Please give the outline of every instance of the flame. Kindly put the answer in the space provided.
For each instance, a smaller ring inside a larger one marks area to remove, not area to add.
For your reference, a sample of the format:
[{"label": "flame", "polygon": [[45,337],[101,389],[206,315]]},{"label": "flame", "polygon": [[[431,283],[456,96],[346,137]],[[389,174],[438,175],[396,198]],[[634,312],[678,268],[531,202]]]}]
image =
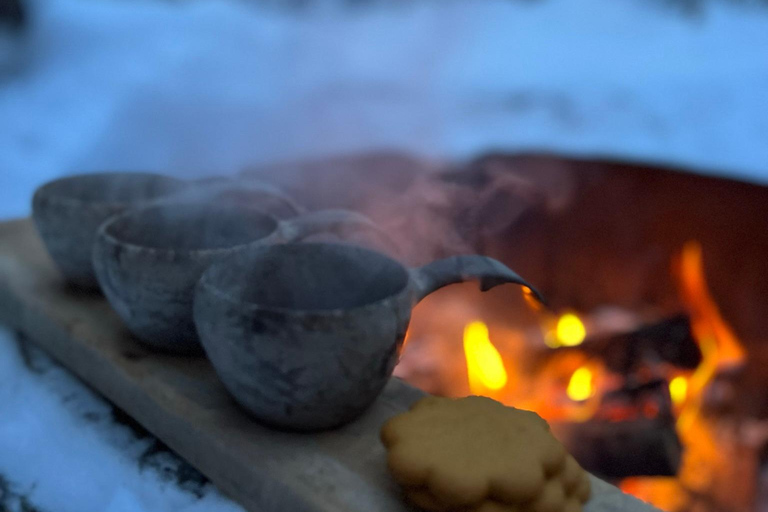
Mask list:
[{"label": "flame", "polygon": [[742,365],[745,358],[745,351],[735,335],[732,329],[723,318],[707,286],[705,278],[701,244],[696,241],[689,241],[684,245],[681,257],[681,270],[680,277],[683,300],[690,311],[693,321],[694,334],[701,343],[713,343],[716,353],[718,369]]},{"label": "flame", "polygon": [[682,405],[685,401],[687,396],[688,386],[688,380],[683,376],[677,376],[670,381],[669,386],[670,395],[673,403],[677,406]]},{"label": "flame", "polygon": [[501,390],[507,383],[507,375],[501,355],[490,341],[488,327],[482,322],[476,321],[468,324],[464,331],[464,347],[467,365],[469,383],[472,393],[477,395],[484,394],[489,390]]},{"label": "flame", "polygon": [[693,332],[702,353],[702,362],[687,381],[683,408],[678,419],[678,427],[681,432],[690,427],[699,412],[704,389],[720,370],[736,367],[742,364],[745,358],[745,350],[728,324],[723,318],[707,286],[704,271],[702,248],[698,241],[689,241],[684,245],[680,259],[680,284],[682,300],[690,312]]},{"label": "flame", "polygon": [[567,312],[558,317],[550,331],[545,333],[545,342],[550,348],[569,347],[574,347],[580,345],[584,340],[586,336],[586,328],[580,318],[574,313]]},{"label": "flame", "polygon": [[691,508],[690,499],[691,494],[706,495],[714,482],[728,478],[733,456],[725,450],[723,433],[702,414],[705,390],[717,375],[724,370],[736,368],[743,364],[746,352],[730,326],[723,317],[708,287],[705,276],[701,243],[689,240],[683,247],[676,265],[680,297],[691,318],[692,331],[702,354],[702,362],[691,375],[677,375],[670,381],[669,388],[671,398],[679,415],[677,421],[677,430],[685,448],[682,463],[676,479],[652,478],[632,478],[621,483],[622,489],[665,510],[678,510]]},{"label": "flame", "polygon": [[565,313],[558,320],[556,328],[556,337],[562,346],[566,346],[571,347],[580,345],[586,337],[586,330],[582,321],[574,313]]},{"label": "flame", "polygon": [[576,401],[583,401],[593,396],[595,392],[594,380],[592,371],[587,366],[582,366],[573,373],[568,384],[566,392],[570,399]]}]

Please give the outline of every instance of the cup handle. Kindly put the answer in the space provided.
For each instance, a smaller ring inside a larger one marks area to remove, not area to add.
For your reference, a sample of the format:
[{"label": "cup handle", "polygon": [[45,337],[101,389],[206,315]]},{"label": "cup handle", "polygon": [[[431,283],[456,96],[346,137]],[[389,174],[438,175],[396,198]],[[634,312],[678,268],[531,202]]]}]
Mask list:
[{"label": "cup handle", "polygon": [[300,241],[312,235],[323,233],[333,233],[341,235],[350,231],[361,230],[370,231],[394,248],[394,242],[379,226],[366,216],[359,213],[347,210],[332,210],[328,209],[309,213],[280,222],[278,229],[278,235],[281,242],[295,242]]},{"label": "cup handle", "polygon": [[515,272],[499,261],[489,257],[477,255],[459,255],[435,261],[421,267],[411,269],[411,274],[416,290],[416,302],[420,301],[433,292],[448,285],[469,281],[479,281],[481,291],[487,291],[499,285],[510,283],[527,287],[538,301],[545,305],[544,297],[530,284]]}]

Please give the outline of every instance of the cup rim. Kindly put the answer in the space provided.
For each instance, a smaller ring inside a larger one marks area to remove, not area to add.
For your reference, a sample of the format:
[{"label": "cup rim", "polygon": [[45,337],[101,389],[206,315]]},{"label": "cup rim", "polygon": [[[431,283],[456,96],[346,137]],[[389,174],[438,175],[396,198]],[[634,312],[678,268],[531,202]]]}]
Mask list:
[{"label": "cup rim", "polygon": [[125,177],[129,176],[147,179],[161,179],[179,186],[178,190],[169,192],[169,194],[146,199],[146,202],[157,201],[176,193],[185,191],[190,187],[190,183],[180,178],[159,173],[144,171],[104,171],[102,172],[70,174],[50,180],[38,186],[35,192],[35,198],[45,193],[49,200],[54,200],[58,203],[101,208],[129,208],[137,205],[137,203],[123,200],[111,201],[102,199],[90,200],[57,192],[55,188],[67,182],[71,182],[85,178],[109,178],[117,176]]},{"label": "cup rim", "polygon": [[359,312],[376,309],[386,302],[398,300],[403,294],[407,294],[412,287],[412,269],[393,258],[381,252],[356,245],[341,243],[319,242],[291,242],[275,245],[265,245],[252,247],[256,250],[266,252],[272,250],[280,250],[287,247],[298,246],[305,248],[318,247],[332,248],[336,250],[355,251],[371,255],[396,265],[405,274],[405,284],[395,292],[370,302],[350,307],[303,309],[287,307],[267,306],[251,301],[237,300],[219,286],[211,282],[210,274],[219,266],[230,264],[235,258],[244,256],[240,254],[234,254],[214,262],[205,271],[198,282],[197,289],[205,288],[219,299],[243,309],[253,312],[275,313],[287,316],[300,317],[314,317],[342,316],[350,312]]},{"label": "cup rim", "polygon": [[274,228],[270,233],[260,238],[224,247],[187,249],[168,247],[153,247],[123,240],[108,231],[116,223],[144,213],[150,210],[168,208],[181,205],[196,206],[226,207],[221,205],[196,201],[170,200],[149,204],[113,215],[101,224],[97,232],[97,239],[103,240],[111,245],[123,247],[136,252],[158,255],[165,255],[172,254],[190,257],[204,257],[208,255],[214,255],[225,254],[251,246],[266,244],[277,238],[281,224],[280,220],[258,208],[239,205],[231,208],[240,209],[267,219],[273,222]]}]

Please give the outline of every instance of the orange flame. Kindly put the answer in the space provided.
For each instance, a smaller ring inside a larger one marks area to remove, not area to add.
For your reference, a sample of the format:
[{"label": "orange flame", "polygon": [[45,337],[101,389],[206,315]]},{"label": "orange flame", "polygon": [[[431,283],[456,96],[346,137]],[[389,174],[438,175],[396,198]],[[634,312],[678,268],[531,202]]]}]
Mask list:
[{"label": "orange flame", "polygon": [[705,279],[701,244],[695,241],[689,241],[684,246],[681,258],[681,272],[680,276],[682,297],[692,316],[694,333],[701,343],[705,340],[713,340],[717,352],[718,368],[722,369],[741,365],[745,358],[745,351],[731,328],[723,318],[707,286]]},{"label": "orange flame", "polygon": [[684,245],[680,260],[680,284],[682,300],[690,312],[693,332],[702,353],[702,362],[686,382],[685,396],[682,401],[683,408],[678,419],[678,426],[681,431],[689,427],[700,410],[702,395],[706,386],[720,370],[737,367],[742,364],[745,358],[745,350],[728,324],[723,318],[707,286],[705,278],[701,243],[694,241],[689,241]]},{"label": "orange flame", "polygon": [[495,391],[502,389],[507,383],[508,378],[501,355],[490,340],[487,326],[483,322],[475,321],[466,326],[464,332],[464,348],[467,365],[469,385],[472,393],[478,395],[488,394],[488,390]]},{"label": "orange flame", "polygon": [[708,287],[705,276],[701,243],[689,240],[683,247],[676,266],[680,297],[690,315],[693,333],[702,354],[702,362],[691,375],[676,375],[669,383],[670,395],[678,413],[677,429],[685,448],[683,460],[677,478],[633,478],[621,482],[621,489],[666,510],[680,510],[690,506],[690,492],[706,493],[712,482],[722,477],[721,468],[727,467],[726,455],[717,438],[717,433],[701,414],[705,390],[720,371],[740,366],[745,360],[745,351],[732,329],[723,317]]}]

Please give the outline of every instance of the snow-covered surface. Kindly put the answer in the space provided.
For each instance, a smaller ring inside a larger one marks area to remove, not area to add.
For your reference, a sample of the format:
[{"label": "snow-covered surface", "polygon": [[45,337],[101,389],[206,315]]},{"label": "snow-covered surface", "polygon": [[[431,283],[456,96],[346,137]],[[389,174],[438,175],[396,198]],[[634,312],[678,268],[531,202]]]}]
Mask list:
[{"label": "snow-covered surface", "polygon": [[153,439],[117,422],[111,406],[41,352],[28,345],[23,353],[9,331],[0,328],[0,510],[31,512],[21,508],[23,503],[44,512],[241,512],[241,508],[222,496],[196,473],[168,451],[158,447]]},{"label": "snow-covered surface", "polygon": [[653,0],[501,0],[379,1],[352,9],[340,0],[316,0],[307,10],[266,9],[260,1],[209,0],[155,1],[34,0],[34,24],[27,40],[28,67],[0,84],[0,217],[25,213],[33,186],[46,178],[76,170],[128,168],[161,170],[195,174],[232,172],[247,164],[374,147],[394,147],[431,155],[465,156],[487,148],[545,148],[579,154],[601,154],[673,162],[768,183],[768,8],[746,8],[735,2],[711,0],[701,15],[690,17]]},{"label": "snow-covered surface", "polygon": [[[248,164],[373,148],[398,148],[433,156],[465,157],[488,148],[532,148],[670,162],[768,184],[768,11],[713,1],[699,17],[688,17],[645,0],[546,0],[531,3],[513,0],[376,2],[360,8],[340,8],[335,0],[321,1],[306,10],[276,10],[230,0],[152,1],[35,0],[34,23],[23,46],[26,66],[11,76],[0,74],[0,218],[27,215],[33,187],[52,177],[79,170],[124,169],[156,170],[186,175],[233,172]],[[153,442],[114,420],[111,407],[42,355],[33,355],[32,372],[6,332],[0,333],[0,476],[0,508],[22,509],[24,499],[44,512],[224,511],[237,509],[208,485],[174,483],[182,465],[167,452],[150,450]]]}]

